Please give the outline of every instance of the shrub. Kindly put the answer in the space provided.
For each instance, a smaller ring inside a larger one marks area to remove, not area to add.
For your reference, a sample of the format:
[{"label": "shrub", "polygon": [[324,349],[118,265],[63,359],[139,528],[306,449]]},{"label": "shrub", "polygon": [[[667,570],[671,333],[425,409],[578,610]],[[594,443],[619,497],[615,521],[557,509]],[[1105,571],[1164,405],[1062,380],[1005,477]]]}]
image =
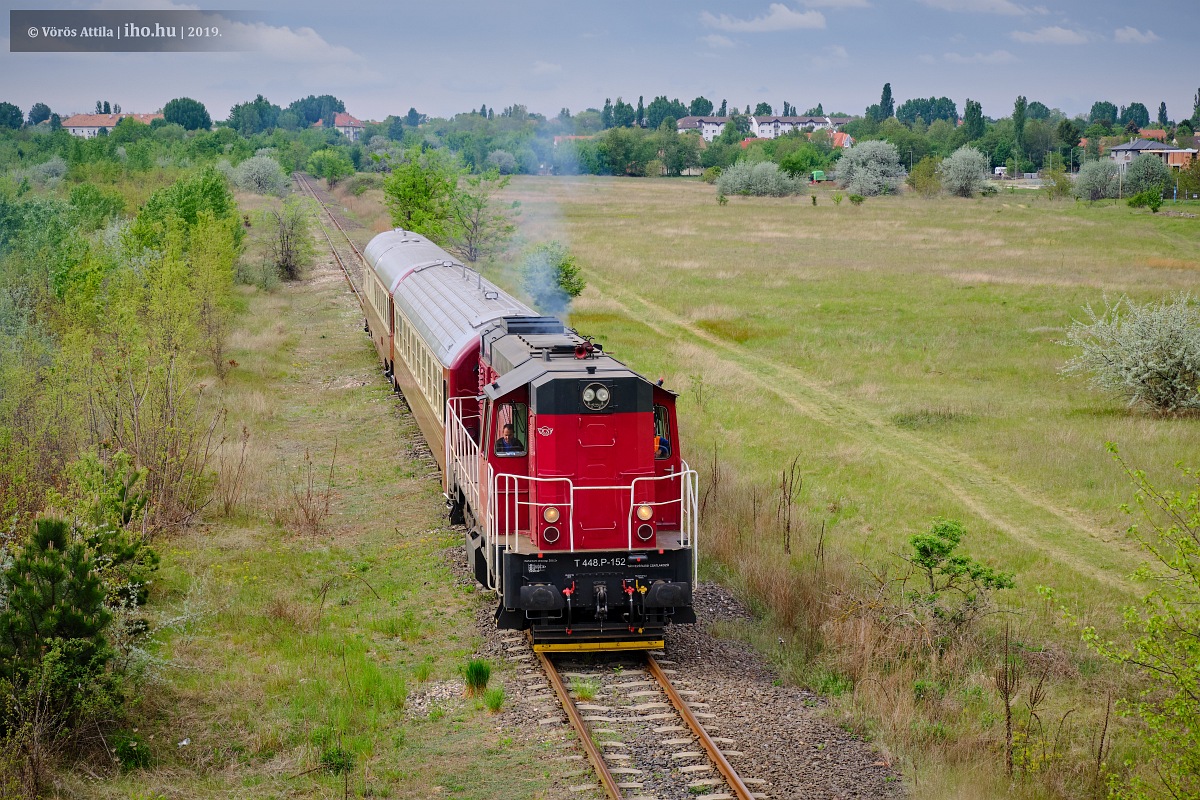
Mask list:
[{"label": "shrub", "polygon": [[[1094,628],[1086,628],[1084,638],[1091,648],[1112,661],[1136,669],[1150,684],[1137,698],[1121,700],[1117,707],[1120,714],[1138,718],[1142,724],[1134,729],[1153,768],[1134,772],[1130,781],[1113,782],[1111,796],[1123,800],[1145,800],[1162,797],[1193,798],[1200,795],[1200,692],[1200,641],[1195,632],[1200,629],[1200,607],[1196,602],[1200,585],[1200,471],[1179,465],[1182,479],[1192,487],[1187,493],[1162,489],[1151,484],[1145,474],[1128,466],[1111,442],[1107,446],[1136,489],[1135,506],[1145,525],[1133,524],[1126,533],[1148,558],[1137,573],[1153,587],[1138,605],[1125,608],[1124,626],[1133,641],[1119,642],[1102,639]],[[1136,513],[1127,505],[1122,507],[1127,514]]]},{"label": "shrub", "polygon": [[509,175],[517,173],[520,168],[516,157],[511,153],[505,150],[497,149],[489,153],[486,160],[487,167],[496,169],[502,175]]},{"label": "shrub", "polygon": [[1105,159],[1086,162],[1080,169],[1075,182],[1075,196],[1081,199],[1092,201],[1117,197],[1120,189],[1120,178],[1117,166],[1110,160]]},{"label": "shrub", "polygon": [[716,182],[718,193],[727,195],[770,196],[781,197],[796,194],[804,191],[804,183],[782,172],[774,162],[762,162],[751,164],[742,160],[722,171]]},{"label": "shrub", "polygon": [[939,169],[942,159],[934,156],[926,156],[915,165],[905,181],[909,187],[926,197],[933,197],[940,193],[942,185]]},{"label": "shrub", "polygon": [[987,158],[978,150],[970,146],[963,146],[957,150],[941,164],[940,171],[943,186],[951,193],[960,197],[972,197],[987,182]]},{"label": "shrub", "polygon": [[709,184],[715,184],[722,171],[720,167],[712,166],[704,170],[701,177],[702,181]]},{"label": "shrub", "polygon": [[863,203],[865,199],[862,195],[856,194],[851,194],[848,199],[849,199],[853,206],[859,206]]},{"label": "shrub", "polygon": [[872,140],[860,143],[845,153],[838,163],[838,179],[841,186],[852,193],[867,196],[873,196],[895,192],[905,177],[905,172],[900,162],[898,151],[894,145],[885,141]]},{"label": "shrub", "polygon": [[1048,182],[1045,187],[1047,196],[1053,199],[1062,199],[1068,197],[1072,194],[1074,188],[1070,178],[1063,167],[1056,166],[1047,172],[1045,176]]},{"label": "shrub", "polygon": [[1160,158],[1147,153],[1143,153],[1132,160],[1127,167],[1124,180],[1124,194],[1131,195],[1151,191],[1155,191],[1161,194],[1165,186],[1171,182],[1171,174],[1169,169]]},{"label": "shrub", "polygon": [[1130,207],[1137,208],[1149,207],[1153,213],[1157,213],[1162,204],[1162,194],[1160,188],[1151,188],[1140,192],[1129,198],[1127,202]]},{"label": "shrub", "polygon": [[489,712],[494,714],[500,712],[505,700],[505,690],[501,687],[495,687],[486,691],[484,699]]},{"label": "shrub", "polygon": [[257,155],[240,163],[233,171],[233,179],[235,186],[242,190],[262,195],[281,195],[287,192],[290,181],[277,161],[269,156]]},{"label": "shrub", "polygon": [[1142,405],[1160,413],[1200,409],[1200,305],[1188,294],[1179,294],[1169,301],[1139,305],[1125,297],[1110,306],[1107,301],[1103,313],[1097,314],[1090,305],[1085,308],[1086,320],[1073,320],[1064,343],[1082,351],[1063,366],[1062,374],[1087,374],[1092,387],[1124,397],[1130,407]]},{"label": "shrub", "polygon": [[491,665],[486,659],[471,659],[466,664],[463,672],[468,696],[475,696],[483,693],[486,688],[491,676]]}]

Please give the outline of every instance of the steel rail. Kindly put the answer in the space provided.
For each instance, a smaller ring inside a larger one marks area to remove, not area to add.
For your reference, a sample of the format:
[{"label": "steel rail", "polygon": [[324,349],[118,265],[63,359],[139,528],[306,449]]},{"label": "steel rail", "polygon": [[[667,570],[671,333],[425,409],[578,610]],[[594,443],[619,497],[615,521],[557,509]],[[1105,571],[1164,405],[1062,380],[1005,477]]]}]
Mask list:
[{"label": "steel rail", "polygon": [[603,756],[591,736],[591,731],[579,712],[558,671],[546,653],[538,651],[537,655],[572,725],[575,729],[586,754],[596,772],[602,786],[611,800],[622,800],[622,793],[604,761]]},{"label": "steel rail", "polygon": [[653,657],[647,651],[646,660],[649,671],[667,695],[673,705],[700,741],[707,754],[729,785],[738,800],[753,800],[753,795],[721,751],[705,730],[700,722]]},{"label": "steel rail", "polygon": [[[361,308],[365,309],[365,301],[353,280],[348,268],[333,241],[324,223],[319,217],[317,221],[323,235],[342,271],[346,282],[358,301]],[[365,264],[365,260],[349,237],[341,227],[328,209],[302,174],[297,172],[295,176],[299,184],[303,187],[350,245],[357,257]]]}]

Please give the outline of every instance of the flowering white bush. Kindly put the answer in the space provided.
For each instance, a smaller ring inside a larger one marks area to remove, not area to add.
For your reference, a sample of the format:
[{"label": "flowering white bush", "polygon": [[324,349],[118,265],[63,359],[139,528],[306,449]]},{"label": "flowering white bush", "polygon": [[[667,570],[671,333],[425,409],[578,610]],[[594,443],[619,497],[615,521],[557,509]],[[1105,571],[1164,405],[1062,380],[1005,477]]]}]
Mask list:
[{"label": "flowering white bush", "polygon": [[804,183],[779,170],[778,165],[772,162],[763,162],[752,164],[740,161],[721,172],[716,181],[718,193],[724,195],[785,196],[801,193],[806,189]]},{"label": "flowering white bush", "polygon": [[949,192],[961,197],[971,197],[983,188],[987,180],[987,162],[985,156],[978,150],[970,146],[963,146],[943,161],[939,167],[942,185]]},{"label": "flowering white bush", "polygon": [[900,162],[898,151],[894,145],[886,141],[872,140],[855,145],[838,161],[837,170],[839,183],[853,194],[873,196],[895,192],[907,175]]}]

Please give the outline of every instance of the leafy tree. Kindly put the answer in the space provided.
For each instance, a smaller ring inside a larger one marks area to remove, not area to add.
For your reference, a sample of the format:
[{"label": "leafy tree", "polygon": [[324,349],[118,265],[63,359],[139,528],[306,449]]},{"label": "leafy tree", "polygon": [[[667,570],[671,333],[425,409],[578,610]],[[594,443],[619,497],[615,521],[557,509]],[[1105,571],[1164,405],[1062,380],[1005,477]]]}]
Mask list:
[{"label": "leafy tree", "polygon": [[418,146],[406,151],[404,160],[394,165],[391,173],[384,181],[383,189],[386,203],[390,211],[393,225],[420,233],[440,244],[446,241],[451,230],[460,169],[451,156],[442,150],[421,151]]},{"label": "leafy tree", "polygon": [[699,96],[693,100],[689,107],[689,111],[688,115],[693,116],[708,116],[712,115],[714,106],[712,102],[703,96]]},{"label": "leafy tree", "polygon": [[822,103],[818,103],[816,106],[807,110],[803,116],[825,116]]},{"label": "leafy tree", "polygon": [[333,187],[341,180],[354,174],[354,165],[341,149],[327,147],[313,153],[309,158],[307,165],[307,171],[317,177],[325,179],[329,187]]},{"label": "leafy tree", "polygon": [[913,552],[903,557],[909,562],[924,585],[920,591],[909,592],[907,600],[915,606],[929,610],[935,621],[954,630],[962,630],[987,611],[990,604],[989,595],[991,591],[1011,588],[1015,586],[1012,574],[1000,571],[957,551],[967,531],[959,521],[948,519],[935,519],[928,532],[915,534],[908,540]]},{"label": "leafy tree", "polygon": [[905,181],[907,185],[925,197],[933,197],[941,193],[942,185],[939,167],[944,159],[934,156],[926,156],[919,161],[910,172]]},{"label": "leafy tree", "polygon": [[1148,126],[1150,118],[1149,113],[1145,105],[1139,102],[1133,102],[1127,107],[1122,107],[1118,120],[1119,124],[1123,126],[1128,126],[1133,125],[1139,130]]},{"label": "leafy tree", "polygon": [[[639,127],[643,127],[645,120],[645,107],[643,101],[643,96],[639,96],[639,99],[636,111],[635,124]],[[651,127],[656,127],[658,126],[652,125]]]},{"label": "leafy tree", "polygon": [[773,112],[771,105],[766,102],[759,102],[756,106],[754,112],[754,116],[771,116]]},{"label": "leafy tree", "polygon": [[288,196],[280,206],[271,207],[263,214],[262,223],[268,231],[268,250],[273,268],[277,271],[279,276],[286,280],[299,280],[313,259],[314,251],[309,225],[312,215],[312,209],[306,201],[294,196]]},{"label": "leafy tree", "polygon": [[629,104],[624,102],[622,98],[618,97],[616,102],[613,107],[613,127],[632,127],[635,121],[636,115],[634,108]]},{"label": "leafy tree", "polygon": [[965,105],[962,129],[965,137],[968,142],[974,141],[982,137],[987,129],[982,115],[981,102],[973,101],[968,98]]},{"label": "leafy tree", "polygon": [[558,315],[565,314],[572,299],[579,296],[587,286],[574,256],[559,242],[553,241],[538,245],[526,256],[523,267],[522,286],[532,299],[535,307],[544,313]]},{"label": "leafy tree", "polygon": [[0,102],[0,128],[18,129],[23,125],[24,117],[19,107],[13,104],[5,102]]},{"label": "leafy tree", "polygon": [[1127,194],[1134,194],[1146,191],[1153,191],[1161,195],[1165,188],[1171,181],[1171,171],[1158,157],[1147,153],[1139,155],[1130,162],[1126,169],[1124,184],[1124,189]]},{"label": "leafy tree", "polygon": [[1120,177],[1118,167],[1109,159],[1087,161],[1082,165],[1077,176],[1075,193],[1078,198],[1092,201],[1117,197],[1120,189]]},{"label": "leafy tree", "polygon": [[163,118],[168,123],[178,124],[188,131],[211,129],[212,124],[211,117],[202,103],[191,98],[181,97],[167,102],[163,109]]},{"label": "leafy tree", "polygon": [[254,100],[235,105],[231,108],[228,121],[230,126],[239,132],[243,137],[249,137],[262,132],[268,132],[277,127],[279,118],[282,111],[280,107],[269,102],[263,95],[259,94]]},{"label": "leafy tree", "polygon": [[1049,120],[1052,115],[1051,109],[1039,101],[1032,101],[1027,104],[1026,115],[1029,120]]},{"label": "leafy tree", "polygon": [[1143,406],[1158,412],[1175,412],[1200,408],[1200,304],[1188,294],[1179,294],[1170,300],[1141,306],[1124,297],[1098,313],[1089,306],[1085,307],[1085,321],[1073,320],[1064,343],[1081,351],[1062,367],[1063,374],[1087,374],[1092,387],[1123,397],[1130,407]]},{"label": "leafy tree", "polygon": [[809,143],[804,144],[787,154],[779,162],[780,169],[795,178],[807,179],[813,171],[825,169],[827,162],[827,156],[817,147]]},{"label": "leafy tree", "polygon": [[943,186],[951,193],[960,197],[971,197],[985,185],[987,180],[987,162],[982,152],[970,146],[963,146],[956,151],[941,164],[940,171]]},{"label": "leafy tree", "polygon": [[1105,101],[1096,101],[1092,106],[1089,113],[1088,121],[1091,123],[1106,123],[1110,127],[1116,123],[1119,115],[1117,106],[1111,102]]},{"label": "leafy tree", "polygon": [[952,99],[945,97],[931,97],[927,99],[918,98],[907,100],[896,110],[896,118],[909,125],[913,125],[918,117],[928,124],[938,120],[946,120],[956,124],[958,120],[957,106]]},{"label": "leafy tree", "polygon": [[515,201],[504,208],[495,202],[494,196],[508,185],[510,178],[492,171],[478,175],[466,177],[460,184],[452,206],[452,226],[446,249],[471,263],[491,258],[504,250],[516,229],[511,216],[519,211],[519,203]]},{"label": "leafy tree", "polygon": [[866,112],[866,116],[876,122],[881,122],[893,116],[894,116],[894,102],[890,83],[885,83],[881,95],[880,102],[867,108]]},{"label": "leafy tree", "polygon": [[[723,99],[719,109],[717,113],[717,116],[722,118],[727,116],[727,100]],[[1200,118],[1200,100],[1198,100],[1197,105],[1197,117]]]},{"label": "leafy tree", "polygon": [[1157,118],[1158,124],[1165,129],[1169,124],[1167,109],[1165,102],[1166,101],[1160,102]]},{"label": "leafy tree", "polygon": [[1027,104],[1025,96],[1018,96],[1015,101],[1012,117],[1014,137],[1014,145],[1015,151],[1018,156],[1022,156],[1026,153],[1025,142],[1025,131]]},{"label": "leafy tree", "polygon": [[[411,128],[415,128],[419,126],[424,116],[417,112],[415,108],[411,107],[410,108],[404,118],[404,124]],[[489,118],[491,118],[492,114],[491,110],[489,108]]]},{"label": "leafy tree", "polygon": [[103,101],[97,100],[95,106],[94,113],[98,115],[104,113],[104,105]]},{"label": "leafy tree", "polygon": [[601,114],[602,129],[609,129],[615,126],[614,117],[614,108],[610,99],[606,98]]},{"label": "leafy tree", "polygon": [[392,141],[402,141],[404,134],[404,122],[402,117],[389,116],[387,122],[387,138]]},{"label": "leafy tree", "polygon": [[838,179],[840,184],[853,193],[868,196],[892,193],[898,188],[905,175],[905,171],[901,165],[897,148],[889,142],[875,140],[862,142],[849,149],[838,163]]},{"label": "leafy tree", "polygon": [[110,219],[124,212],[124,199],[119,192],[101,189],[93,184],[86,182],[74,186],[70,191],[71,220],[80,230],[88,232],[97,230],[105,225]]},{"label": "leafy tree", "polygon": [[657,131],[661,126],[663,121],[669,117],[677,120],[688,115],[689,110],[679,99],[669,100],[664,96],[658,96],[653,99],[646,110],[646,126]]},{"label": "leafy tree", "polygon": [[519,171],[519,165],[515,157],[507,151],[503,150],[495,150],[488,154],[486,161],[488,168],[495,169],[502,175],[510,175]]},{"label": "leafy tree", "polygon": [[324,95],[318,96],[310,95],[304,98],[296,100],[290,103],[287,110],[294,114],[297,121],[297,127],[304,128],[310,127],[320,120],[324,120],[324,126],[331,126],[337,112],[345,112],[345,106],[343,101],[333,95]]},{"label": "leafy tree", "polygon": [[1113,443],[1106,445],[1135,489],[1135,504],[1121,506],[1127,514],[1140,516],[1142,522],[1131,525],[1126,534],[1147,556],[1136,574],[1154,586],[1138,605],[1125,608],[1124,627],[1132,641],[1105,640],[1092,626],[1085,630],[1084,639],[1090,647],[1113,662],[1134,668],[1146,680],[1148,688],[1135,698],[1122,700],[1117,708],[1124,715],[1134,717],[1143,723],[1135,728],[1153,769],[1133,771],[1130,781],[1112,784],[1110,796],[1123,800],[1149,800],[1162,797],[1189,798],[1200,796],[1200,641],[1195,632],[1200,629],[1200,609],[1195,600],[1200,594],[1200,470],[1177,465],[1186,487],[1182,493],[1155,486],[1143,471],[1128,466]]},{"label": "leafy tree", "polygon": [[102,112],[100,113],[107,114],[111,114],[112,112],[109,101],[105,100],[103,104]]},{"label": "leafy tree", "polygon": [[50,107],[44,103],[39,102],[32,105],[29,111],[27,119],[31,127],[49,119],[52,113]]},{"label": "leafy tree", "polygon": [[56,113],[52,113],[49,119],[50,125],[50,129],[52,132],[62,130],[62,126],[61,117]]}]

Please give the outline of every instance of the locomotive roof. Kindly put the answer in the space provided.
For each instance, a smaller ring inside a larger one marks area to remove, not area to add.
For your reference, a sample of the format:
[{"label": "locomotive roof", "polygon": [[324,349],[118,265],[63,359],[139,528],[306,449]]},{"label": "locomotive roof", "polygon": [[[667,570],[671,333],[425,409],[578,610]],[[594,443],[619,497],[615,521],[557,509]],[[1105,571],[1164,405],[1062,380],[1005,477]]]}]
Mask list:
[{"label": "locomotive roof", "polygon": [[650,382],[645,378],[615,358],[598,350],[585,358],[575,358],[575,347],[586,341],[573,331],[566,330],[556,333],[514,333],[514,321],[506,319],[497,322],[497,327],[485,335],[493,368],[500,374],[494,382],[484,387],[484,394],[495,400],[525,385],[539,383],[548,375],[557,378],[608,378],[631,377]]},{"label": "locomotive roof", "polygon": [[503,317],[538,317],[537,313],[501,290],[494,284],[424,237],[413,232],[397,229],[374,236],[364,252],[368,263],[391,293],[396,304],[444,366],[450,367],[463,351],[473,346],[488,325]]}]

